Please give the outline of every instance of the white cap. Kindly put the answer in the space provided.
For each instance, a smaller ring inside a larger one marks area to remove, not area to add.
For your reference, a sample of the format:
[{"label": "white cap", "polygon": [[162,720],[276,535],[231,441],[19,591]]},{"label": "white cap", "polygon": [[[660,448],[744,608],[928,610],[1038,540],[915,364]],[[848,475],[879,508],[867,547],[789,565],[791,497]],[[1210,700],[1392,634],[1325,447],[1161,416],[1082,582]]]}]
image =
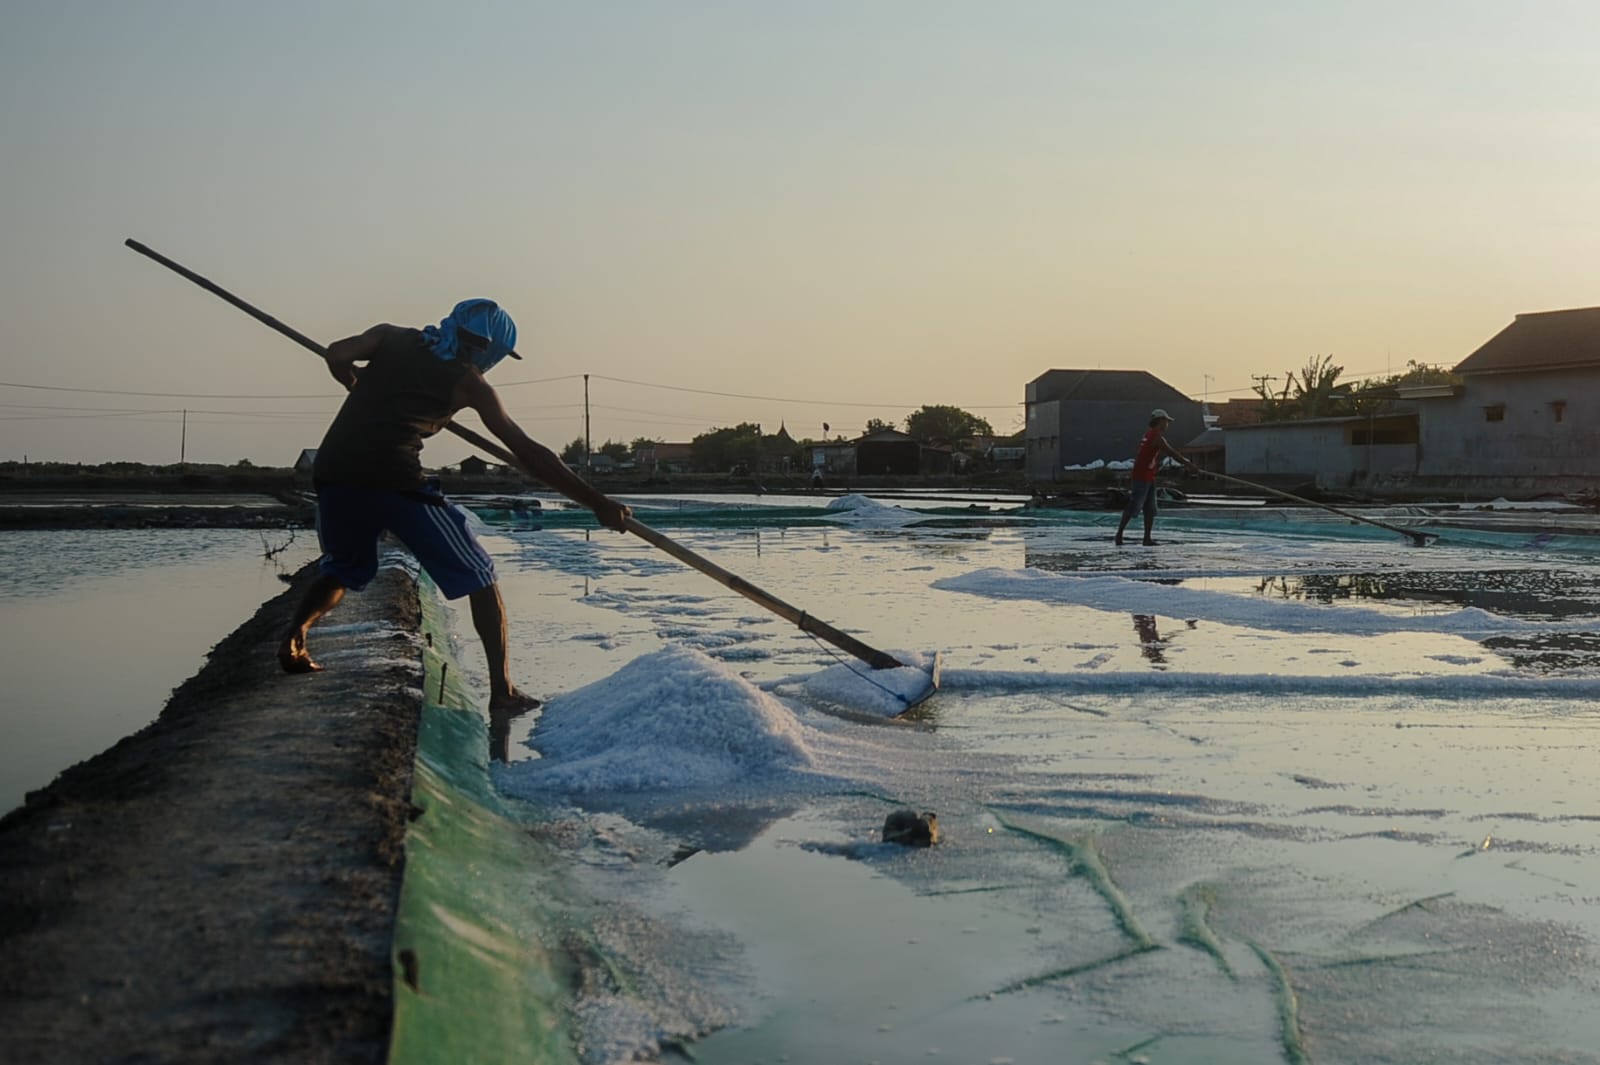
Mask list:
[{"label": "white cap", "polygon": [[1165,419],[1171,421],[1172,419],[1170,415],[1163,409],[1157,408],[1151,412],[1151,419]]}]

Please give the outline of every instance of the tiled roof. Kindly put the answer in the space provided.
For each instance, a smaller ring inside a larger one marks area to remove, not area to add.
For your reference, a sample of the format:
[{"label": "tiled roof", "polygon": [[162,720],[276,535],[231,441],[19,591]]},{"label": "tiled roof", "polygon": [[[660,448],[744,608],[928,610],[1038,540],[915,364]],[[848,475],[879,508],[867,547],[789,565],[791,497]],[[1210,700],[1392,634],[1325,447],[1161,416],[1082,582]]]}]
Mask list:
[{"label": "tiled roof", "polygon": [[1600,307],[1518,314],[1511,323],[1454,368],[1460,374],[1497,373],[1600,366]]},{"label": "tiled roof", "polygon": [[1188,402],[1188,396],[1144,370],[1051,369],[1034,380],[1039,402],[1060,401],[1135,401],[1158,403]]}]

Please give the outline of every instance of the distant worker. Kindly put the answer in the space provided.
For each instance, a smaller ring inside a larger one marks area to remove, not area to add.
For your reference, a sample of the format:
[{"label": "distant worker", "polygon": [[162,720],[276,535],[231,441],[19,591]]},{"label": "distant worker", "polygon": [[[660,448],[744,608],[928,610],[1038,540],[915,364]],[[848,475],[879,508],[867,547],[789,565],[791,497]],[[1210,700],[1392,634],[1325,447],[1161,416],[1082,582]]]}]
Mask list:
[{"label": "distant worker", "polygon": [[1165,410],[1158,408],[1151,413],[1148,429],[1142,438],[1130,475],[1129,500],[1121,516],[1115,537],[1115,545],[1122,546],[1124,542],[1124,531],[1135,515],[1142,510],[1144,529],[1143,545],[1155,546],[1152,534],[1157,510],[1156,475],[1163,456],[1170,456],[1186,467],[1193,467],[1165,438],[1164,433],[1172,418]]},{"label": "distant worker", "polygon": [[515,358],[516,327],[511,317],[492,300],[461,301],[439,325],[419,330],[383,324],[332,344],[325,359],[332,376],[350,390],[317,451],[312,474],[317,494],[317,530],[322,552],[320,571],[299,604],[278,649],[279,664],[289,674],[321,671],[307,649],[308,628],[341,601],[347,589],[360,590],[377,574],[379,537],[387,529],[407,546],[448,600],[468,596],[473,624],[483,644],[489,667],[491,732],[522,712],[539,707],[539,701],[519,691],[510,679],[505,611],[492,560],[469,529],[466,512],[442,496],[436,481],[425,479],[419,457],[424,439],[440,431],[460,409],[471,408],[526,469],[545,484],[593,510],[602,525],[623,532],[631,511],[585,482],[552,451],[529,437],[511,418],[484,374],[508,355]]}]

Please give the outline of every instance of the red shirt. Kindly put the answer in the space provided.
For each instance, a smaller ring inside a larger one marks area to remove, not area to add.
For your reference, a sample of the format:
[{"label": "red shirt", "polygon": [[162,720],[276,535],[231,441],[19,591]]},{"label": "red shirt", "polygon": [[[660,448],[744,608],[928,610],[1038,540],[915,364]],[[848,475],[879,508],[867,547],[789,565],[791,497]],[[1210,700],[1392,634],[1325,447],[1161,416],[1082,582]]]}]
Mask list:
[{"label": "red shirt", "polygon": [[1152,482],[1156,480],[1156,475],[1162,456],[1163,429],[1156,427],[1152,427],[1143,435],[1130,475],[1131,480]]}]

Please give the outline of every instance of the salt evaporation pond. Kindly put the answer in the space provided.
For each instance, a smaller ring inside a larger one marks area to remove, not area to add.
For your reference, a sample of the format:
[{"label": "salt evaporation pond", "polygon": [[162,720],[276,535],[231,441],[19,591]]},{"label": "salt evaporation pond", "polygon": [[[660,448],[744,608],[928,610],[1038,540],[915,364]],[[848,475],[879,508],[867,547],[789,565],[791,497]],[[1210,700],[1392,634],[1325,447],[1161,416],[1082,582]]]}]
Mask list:
[{"label": "salt evaporation pond", "polygon": [[[591,982],[574,1005],[586,1062],[658,1058],[716,1063],[957,1062],[1600,1062],[1596,992],[1595,697],[1600,691],[1600,539],[1552,525],[1459,518],[1432,547],[1313,514],[1164,511],[1156,550],[1110,545],[1113,515],[946,508],[723,500],[639,500],[641,517],[731,571],[906,661],[943,652],[944,688],[905,722],[890,721],[895,699],[856,677],[859,664],[646,545],[547,503],[543,515],[485,512],[509,607],[518,679],[550,701],[540,717],[518,722],[498,786],[519,799],[584,900],[553,911],[602,951],[615,979]],[[134,705],[149,718],[215,640],[280,587],[257,533],[134,530],[0,536],[12,580],[0,602],[8,636],[12,772],[47,777],[144,723],[95,720],[100,707]],[[946,841],[919,852],[877,842],[884,814],[898,806],[937,811]],[[481,655],[463,627],[462,661],[481,672]]]},{"label": "salt evaporation pond", "polygon": [[[568,912],[608,957],[618,978],[590,987],[577,1004],[586,1061],[673,1060],[685,1040],[696,1062],[1533,1062],[1598,1060],[1594,945],[1600,919],[1591,766],[1600,718],[1600,539],[1549,531],[1451,529],[1432,547],[1339,521],[1164,512],[1159,549],[1113,547],[1110,514],[926,513],[852,499],[830,509],[672,505],[639,516],[754,584],[903,659],[943,652],[944,688],[906,721],[850,671],[859,664],[635,539],[583,527],[561,512],[493,526],[520,678],[550,699],[541,718],[520,722],[497,780],[560,845],[591,908]],[[929,851],[878,843],[884,814],[900,806],[937,812],[946,841]]]}]

